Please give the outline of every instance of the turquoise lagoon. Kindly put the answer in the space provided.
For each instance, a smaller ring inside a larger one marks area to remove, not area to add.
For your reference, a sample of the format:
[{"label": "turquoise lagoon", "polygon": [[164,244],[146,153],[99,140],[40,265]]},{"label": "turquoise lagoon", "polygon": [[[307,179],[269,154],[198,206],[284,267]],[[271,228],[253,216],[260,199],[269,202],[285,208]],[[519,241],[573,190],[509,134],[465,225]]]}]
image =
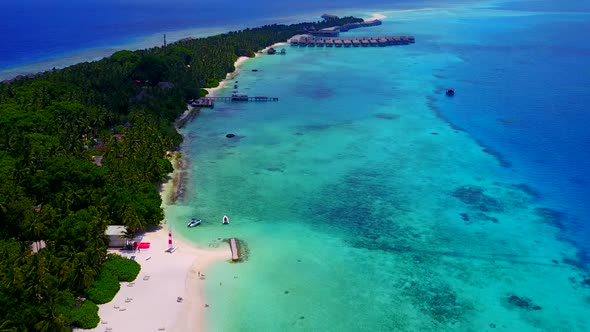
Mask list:
[{"label": "turquoise lagoon", "polygon": [[[248,255],[243,263],[217,263],[207,271],[208,331],[587,331],[590,308],[590,282],[578,241],[568,234],[563,209],[570,206],[582,216],[588,199],[571,200],[576,188],[564,194],[549,195],[562,180],[556,175],[545,183],[547,163],[533,168],[528,149],[493,138],[513,135],[506,123],[527,123],[515,107],[510,120],[498,115],[498,94],[504,101],[516,92],[498,89],[506,78],[512,89],[529,87],[519,77],[540,70],[544,48],[529,36],[549,25],[584,24],[588,13],[538,11],[483,6],[411,11],[383,11],[388,17],[382,26],[352,31],[347,36],[415,34],[416,45],[379,48],[302,48],[285,46],[288,55],[262,55],[246,62],[218,95],[231,95],[235,83],[240,93],[280,97],[280,102],[217,104],[214,110],[203,110],[184,130],[183,153],[190,165],[187,192],[183,200],[166,208],[166,216],[177,234],[203,247],[227,246],[221,240],[235,236],[244,242]],[[198,229],[188,229],[183,225],[194,215],[205,221]],[[450,85],[458,88],[455,98],[444,97],[444,89]],[[221,226],[222,215],[229,215],[231,225]],[[586,91],[583,81],[573,91]],[[225,138],[226,133],[236,133],[236,138]]]}]

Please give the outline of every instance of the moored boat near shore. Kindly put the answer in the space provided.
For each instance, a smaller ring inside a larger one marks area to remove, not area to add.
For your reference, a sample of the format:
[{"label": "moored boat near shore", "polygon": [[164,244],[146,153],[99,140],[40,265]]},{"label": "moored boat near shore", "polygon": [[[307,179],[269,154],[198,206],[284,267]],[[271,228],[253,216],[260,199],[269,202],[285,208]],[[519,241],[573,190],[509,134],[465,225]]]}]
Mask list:
[{"label": "moored boat near shore", "polygon": [[191,221],[188,222],[187,227],[191,228],[194,227],[201,225],[202,221],[201,220],[196,218],[192,218]]}]

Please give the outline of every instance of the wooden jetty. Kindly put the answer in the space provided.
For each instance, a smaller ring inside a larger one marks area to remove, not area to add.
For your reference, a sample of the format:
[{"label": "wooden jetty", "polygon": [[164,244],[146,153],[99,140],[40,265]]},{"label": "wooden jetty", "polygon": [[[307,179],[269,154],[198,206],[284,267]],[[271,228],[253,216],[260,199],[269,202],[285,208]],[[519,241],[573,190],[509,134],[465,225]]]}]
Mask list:
[{"label": "wooden jetty", "polygon": [[344,24],[344,25],[317,30],[313,30],[307,31],[310,35],[320,37],[338,37],[340,32],[346,32],[352,29],[364,27],[376,26],[382,24],[382,20],[374,19],[373,20]]},{"label": "wooden jetty", "polygon": [[239,249],[238,245],[237,240],[236,238],[230,238],[229,241],[229,243],[232,255],[232,261],[234,261],[234,262],[239,260]]},{"label": "wooden jetty", "polygon": [[300,36],[289,40],[291,46],[311,47],[333,47],[346,48],[351,46],[356,47],[362,46],[363,47],[374,47],[378,46],[381,47],[395,45],[406,45],[415,43],[415,36],[386,36],[364,37],[324,37]]},{"label": "wooden jetty", "polygon": [[360,22],[344,24],[338,28],[339,31],[344,32],[357,28],[373,26],[377,26],[382,24],[382,21],[377,19],[372,19],[374,20],[371,20]]},{"label": "wooden jetty", "polygon": [[200,99],[192,100],[190,101],[190,105],[193,107],[199,107],[201,108],[206,107],[210,108],[214,107],[214,104],[212,99],[208,98],[198,98]]},{"label": "wooden jetty", "polygon": [[234,94],[230,96],[208,97],[202,97],[195,100],[190,100],[190,105],[194,107],[202,107],[213,108],[215,102],[268,102],[272,101],[274,102],[279,101],[278,97],[257,96],[253,96],[243,95]]}]

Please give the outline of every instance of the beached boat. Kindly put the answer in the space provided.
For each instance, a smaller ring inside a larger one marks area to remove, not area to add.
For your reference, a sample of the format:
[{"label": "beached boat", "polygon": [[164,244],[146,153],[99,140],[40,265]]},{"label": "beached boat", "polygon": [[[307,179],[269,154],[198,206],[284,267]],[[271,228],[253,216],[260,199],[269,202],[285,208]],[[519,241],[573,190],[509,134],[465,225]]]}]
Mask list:
[{"label": "beached boat", "polygon": [[190,227],[195,227],[201,224],[202,221],[201,220],[196,218],[192,218],[190,222],[187,225],[187,227],[192,228]]},{"label": "beached boat", "polygon": [[448,90],[447,88],[446,95],[449,96],[454,96],[455,92],[453,88],[449,88]]},{"label": "beached boat", "polygon": [[222,224],[229,224],[229,219],[225,214],[223,217]]}]

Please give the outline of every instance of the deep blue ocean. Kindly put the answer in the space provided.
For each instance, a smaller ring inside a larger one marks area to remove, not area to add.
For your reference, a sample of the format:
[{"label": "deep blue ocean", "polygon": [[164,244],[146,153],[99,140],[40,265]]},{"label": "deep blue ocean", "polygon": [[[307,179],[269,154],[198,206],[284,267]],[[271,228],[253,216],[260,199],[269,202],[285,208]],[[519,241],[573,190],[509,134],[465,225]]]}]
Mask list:
[{"label": "deep blue ocean", "polygon": [[[0,2],[0,29],[3,41],[0,46],[0,68],[26,64],[77,50],[103,46],[116,45],[151,34],[162,33],[191,28],[259,25],[265,23],[277,23],[270,18],[281,17],[281,22],[287,22],[291,16],[313,13],[321,14],[326,11],[357,7],[356,2],[351,0],[311,2],[285,1],[250,1],[174,0],[170,1],[148,0],[110,0],[102,1],[94,0],[79,2],[60,0],[45,1],[39,0],[31,0],[17,1],[7,0]],[[386,1],[373,1],[368,4],[362,4],[363,8],[377,7],[387,3]],[[410,1],[403,1],[398,4],[403,8],[405,3]]]},{"label": "deep blue ocean", "polygon": [[[490,18],[485,24],[474,22],[474,31],[465,30],[463,25],[447,26],[449,38],[442,40],[431,39],[427,32],[417,36],[421,41],[438,45],[440,50],[458,55],[464,61],[435,73],[440,80],[440,90],[453,86],[458,93],[451,99],[435,92],[430,104],[437,113],[454,126],[467,132],[502,163],[505,171],[529,186],[544,204],[554,209],[565,238],[574,241],[588,256],[590,233],[588,222],[590,215],[590,131],[587,127],[590,122],[590,41],[587,37],[590,32],[590,3],[586,1],[555,2],[548,1],[516,1],[493,5],[506,9],[539,13],[533,18],[528,18],[519,29],[503,29],[505,17]],[[272,22],[274,17],[281,22],[295,21],[299,17],[308,17],[325,12],[351,12],[448,6],[444,3],[372,1],[361,3],[351,0],[307,2],[293,1],[196,1],[116,0],[74,2],[62,0],[46,1],[34,0],[12,1],[0,1],[0,29],[2,36],[0,47],[0,69],[22,66],[91,48],[128,43],[143,36],[194,28],[255,25]],[[487,38],[476,43],[461,43],[462,39],[478,38],[483,35]]]},{"label": "deep blue ocean", "polygon": [[[434,103],[444,117],[454,125],[468,132],[486,149],[495,154],[505,167],[505,171],[531,188],[543,203],[555,210],[566,237],[583,249],[584,262],[589,263],[590,215],[590,132],[587,127],[590,122],[590,43],[585,37],[590,31],[589,9],[539,3],[522,3],[506,4],[506,8],[518,10],[538,10],[540,14],[526,19],[520,28],[521,33],[502,28],[510,18],[489,18],[485,27],[477,23],[478,29],[473,35],[484,32],[488,38],[475,45],[449,42],[440,43],[440,48],[460,55],[464,62],[440,72],[441,84],[457,88],[456,99],[443,98]],[[456,32],[458,38],[469,37],[464,30]],[[566,12],[557,15],[555,10]]]}]

